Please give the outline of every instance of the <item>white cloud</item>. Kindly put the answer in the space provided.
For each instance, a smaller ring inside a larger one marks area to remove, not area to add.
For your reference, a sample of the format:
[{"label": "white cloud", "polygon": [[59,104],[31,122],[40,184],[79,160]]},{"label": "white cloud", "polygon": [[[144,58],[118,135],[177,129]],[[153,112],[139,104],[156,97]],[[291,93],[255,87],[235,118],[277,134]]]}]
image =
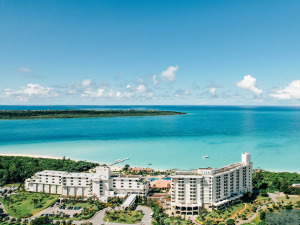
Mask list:
[{"label": "white cloud", "polygon": [[171,66],[168,67],[167,70],[166,70],[161,73],[161,77],[166,80],[168,81],[172,81],[174,80],[176,75],[176,71],[178,71],[179,67],[177,64],[175,67]]},{"label": "white cloud", "polygon": [[28,68],[24,67],[21,67],[17,69],[19,72],[34,72]]},{"label": "white cloud", "polygon": [[250,75],[246,75],[242,81],[238,82],[235,83],[236,86],[240,88],[249,90],[253,93],[254,93],[255,96],[260,97],[261,93],[262,95],[263,90],[257,88],[256,79],[254,78]]},{"label": "white cloud", "polygon": [[183,96],[187,96],[191,95],[191,91],[190,93],[189,89],[183,90],[185,89],[178,89],[177,91],[176,89],[174,96],[178,98]]},{"label": "white cloud", "polygon": [[213,87],[209,89],[209,91],[214,97],[216,90],[216,89],[217,88]]},{"label": "white cloud", "polygon": [[91,80],[90,79],[86,79],[82,81],[82,86],[86,87],[89,86],[90,86],[91,82]]},{"label": "white cloud", "polygon": [[139,80],[142,84],[143,80],[142,77],[141,79],[140,77]]},{"label": "white cloud", "polygon": [[68,93],[71,94],[76,94],[78,92],[75,90],[69,90]]},{"label": "white cloud", "polygon": [[127,85],[127,89],[131,87],[130,85]]},{"label": "white cloud", "polygon": [[276,92],[269,95],[269,96],[276,99],[281,100],[296,99],[300,99],[300,80],[294,80],[287,86],[283,89],[275,91]]},{"label": "white cloud", "polygon": [[25,101],[37,99],[45,99],[52,98],[57,96],[59,95],[55,92],[54,92],[52,88],[46,87],[42,87],[42,86],[38,84],[34,84],[30,83],[25,87],[20,87],[22,88],[18,91],[7,89],[4,90],[5,96],[1,96],[1,98],[4,98],[11,99],[14,101]]},{"label": "white cloud", "polygon": [[85,91],[81,96],[82,98],[87,100],[88,99],[108,100],[117,100],[127,98],[129,98],[133,96],[133,93],[129,92],[122,92],[118,90],[116,91],[112,90],[107,91],[104,89],[99,89],[95,91]]},{"label": "white cloud", "polygon": [[190,95],[191,94],[189,90],[187,88],[184,93],[184,95]]},{"label": "white cloud", "polygon": [[147,90],[147,89],[145,85],[138,85],[138,86],[135,90],[135,92],[140,92],[140,93],[148,91]]},{"label": "white cloud", "polygon": [[160,82],[155,78],[158,76],[154,75],[153,74],[153,78],[152,76],[154,86],[155,86]]}]

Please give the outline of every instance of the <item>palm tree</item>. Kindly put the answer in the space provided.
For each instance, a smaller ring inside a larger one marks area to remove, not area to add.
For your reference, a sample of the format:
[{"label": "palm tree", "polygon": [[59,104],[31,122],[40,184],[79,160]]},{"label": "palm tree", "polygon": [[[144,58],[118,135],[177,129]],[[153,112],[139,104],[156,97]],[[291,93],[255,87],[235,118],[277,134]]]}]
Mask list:
[{"label": "palm tree", "polygon": [[34,208],[36,208],[36,206],[39,200],[37,198],[33,198],[31,202],[31,205],[33,203],[34,204]]},{"label": "palm tree", "polygon": [[110,213],[110,211],[106,210],[105,213],[105,214],[107,217]]},{"label": "palm tree", "polygon": [[112,204],[111,209],[112,207],[113,212],[116,206],[115,204]]},{"label": "palm tree", "polygon": [[118,202],[117,204],[116,202],[116,205],[120,211],[120,206],[122,205]]}]

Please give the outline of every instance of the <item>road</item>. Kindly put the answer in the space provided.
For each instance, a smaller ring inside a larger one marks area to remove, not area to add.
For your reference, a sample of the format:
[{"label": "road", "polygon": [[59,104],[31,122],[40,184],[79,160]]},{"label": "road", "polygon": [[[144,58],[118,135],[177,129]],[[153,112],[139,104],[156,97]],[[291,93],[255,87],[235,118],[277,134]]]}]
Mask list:
[{"label": "road", "polygon": [[[105,208],[104,210],[100,211],[92,218],[88,220],[74,221],[73,220],[73,224],[80,225],[80,224],[88,221],[92,223],[94,224],[92,225],[110,224],[118,224],[120,223],[106,222],[102,219],[105,217],[105,211],[108,210],[109,210],[110,212],[111,208]],[[135,209],[138,210],[142,210],[144,214],[143,218],[142,218],[141,222],[134,224],[137,225],[151,225],[151,219],[150,215],[152,211],[151,208],[143,206],[139,206]]]}]

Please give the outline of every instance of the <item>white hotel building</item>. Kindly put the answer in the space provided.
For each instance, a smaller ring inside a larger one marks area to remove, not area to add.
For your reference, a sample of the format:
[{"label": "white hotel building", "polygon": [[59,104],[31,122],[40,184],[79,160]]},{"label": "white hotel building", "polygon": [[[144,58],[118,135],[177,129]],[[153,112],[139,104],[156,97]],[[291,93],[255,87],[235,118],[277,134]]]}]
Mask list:
[{"label": "white hotel building", "polygon": [[172,210],[175,214],[198,215],[199,207],[203,207],[210,210],[214,207],[219,209],[228,205],[234,202],[239,201],[243,194],[252,191],[252,167],[253,163],[250,162],[250,153],[243,153],[241,162],[236,163],[216,169],[212,168],[200,168],[196,171],[192,172],[178,171],[171,175],[172,180],[171,191],[171,202]]},{"label": "white hotel building", "polygon": [[95,196],[100,200],[106,202],[108,197],[118,196],[123,197],[127,194],[136,194],[147,197],[150,185],[150,182],[144,180],[142,175],[112,175],[109,167],[97,167],[95,173],[72,173],[60,171],[51,171],[47,170],[36,173],[33,177],[29,178],[25,181],[25,190],[33,192],[41,192],[55,194],[60,194],[63,196],[81,196],[86,197]]}]

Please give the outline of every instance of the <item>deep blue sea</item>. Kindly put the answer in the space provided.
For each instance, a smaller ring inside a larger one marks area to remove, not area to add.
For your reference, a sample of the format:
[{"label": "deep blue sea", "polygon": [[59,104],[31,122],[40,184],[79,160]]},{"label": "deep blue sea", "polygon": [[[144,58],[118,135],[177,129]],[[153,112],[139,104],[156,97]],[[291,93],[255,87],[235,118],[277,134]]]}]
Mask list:
[{"label": "deep blue sea", "polygon": [[[142,117],[96,118],[33,120],[0,120],[0,153],[18,153],[57,156],[103,163],[114,163],[117,159],[130,158],[126,163],[135,166],[150,167],[160,169],[171,169],[176,168],[187,170],[210,166],[217,167],[240,161],[242,152],[250,152],[255,167],[273,171],[289,171],[300,172],[300,107],[263,107],[245,106],[241,107],[231,106],[0,106],[0,110],[8,109],[136,109],[174,110],[187,113],[186,115],[172,116]],[[202,155],[209,155],[208,159],[202,159]]]}]

